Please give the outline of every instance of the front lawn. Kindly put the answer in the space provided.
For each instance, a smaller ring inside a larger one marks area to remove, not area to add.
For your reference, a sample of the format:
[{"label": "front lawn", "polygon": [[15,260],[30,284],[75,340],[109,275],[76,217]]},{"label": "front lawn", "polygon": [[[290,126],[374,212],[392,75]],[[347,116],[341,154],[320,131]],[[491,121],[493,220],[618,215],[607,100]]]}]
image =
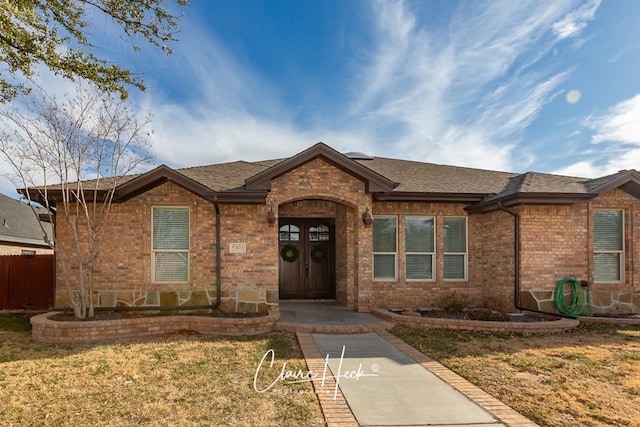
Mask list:
[{"label": "front lawn", "polygon": [[[287,384],[276,380],[284,363],[287,370],[307,369],[294,335],[287,333],[274,333],[241,337],[208,337],[188,335],[135,343],[82,346],[40,344],[32,341],[27,321],[18,316],[0,314],[0,426],[132,426],[178,426],[223,425],[258,426],[323,426],[324,420],[317,400],[309,383]],[[262,357],[272,348],[275,353],[273,368],[269,368],[270,357],[266,359],[258,376],[260,393],[254,389],[254,378]]]},{"label": "front lawn", "polygon": [[543,426],[640,426],[640,327],[583,327],[561,334],[531,336],[414,329],[403,327],[392,328],[392,333],[430,357],[438,361],[535,422]]}]

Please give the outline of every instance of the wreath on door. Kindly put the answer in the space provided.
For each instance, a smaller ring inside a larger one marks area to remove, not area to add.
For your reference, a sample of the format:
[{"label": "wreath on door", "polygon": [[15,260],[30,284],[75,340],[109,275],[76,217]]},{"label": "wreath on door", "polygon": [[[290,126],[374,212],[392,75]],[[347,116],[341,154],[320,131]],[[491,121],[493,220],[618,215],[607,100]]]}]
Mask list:
[{"label": "wreath on door", "polygon": [[318,263],[322,263],[328,261],[329,257],[329,247],[324,245],[317,245],[312,247],[310,254],[312,260]]},{"label": "wreath on door", "polygon": [[283,260],[289,262],[294,262],[298,259],[299,253],[298,249],[294,246],[289,244],[282,247],[281,252],[280,250],[280,255]]}]

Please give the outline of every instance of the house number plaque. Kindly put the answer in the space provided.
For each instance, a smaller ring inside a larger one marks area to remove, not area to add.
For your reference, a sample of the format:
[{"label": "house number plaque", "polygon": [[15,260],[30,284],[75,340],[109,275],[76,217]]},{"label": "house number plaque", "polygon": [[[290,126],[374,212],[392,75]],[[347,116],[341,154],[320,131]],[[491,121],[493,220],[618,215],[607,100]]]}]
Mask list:
[{"label": "house number plaque", "polygon": [[229,246],[229,252],[232,253],[246,253],[246,243],[230,243]]}]

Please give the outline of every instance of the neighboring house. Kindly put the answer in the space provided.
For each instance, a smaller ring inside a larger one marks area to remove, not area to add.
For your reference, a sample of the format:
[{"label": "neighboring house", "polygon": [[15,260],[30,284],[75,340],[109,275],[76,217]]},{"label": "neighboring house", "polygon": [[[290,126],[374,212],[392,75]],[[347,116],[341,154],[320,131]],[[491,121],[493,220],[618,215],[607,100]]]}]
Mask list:
[{"label": "neighboring house", "polygon": [[[219,302],[223,311],[264,311],[277,306],[280,299],[327,299],[362,312],[377,307],[432,307],[455,295],[467,297],[472,305],[511,311],[522,308],[554,311],[552,295],[557,281],[569,276],[589,282],[595,312],[640,312],[640,172],[631,170],[595,179],[587,179],[530,172],[518,174],[384,158],[373,158],[357,153],[342,154],[321,142],[287,159],[252,162],[241,161],[175,170],[164,166],[133,177],[118,187],[94,276],[96,300],[100,306],[156,306],[201,305]],[[58,251],[69,251],[69,227],[61,220],[57,221]],[[56,306],[69,303],[64,288],[56,291]]]},{"label": "neighboring house", "polygon": [[22,255],[51,254],[54,252],[45,241],[43,235],[43,229],[47,231],[51,237],[51,225],[46,218],[45,212],[40,208],[36,208],[37,214],[42,214],[40,220],[37,218],[30,206],[17,200],[0,193],[0,256],[5,255]]}]

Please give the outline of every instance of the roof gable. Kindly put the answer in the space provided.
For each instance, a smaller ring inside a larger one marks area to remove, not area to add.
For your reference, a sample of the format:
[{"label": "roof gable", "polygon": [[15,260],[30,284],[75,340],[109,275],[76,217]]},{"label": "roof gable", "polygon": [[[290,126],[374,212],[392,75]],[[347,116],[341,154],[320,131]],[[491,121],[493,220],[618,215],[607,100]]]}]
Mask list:
[{"label": "roof gable", "polygon": [[200,183],[189,178],[173,169],[165,165],[161,165],[148,172],[138,176],[122,184],[117,187],[114,196],[114,202],[123,202],[152,189],[168,181],[170,181],[206,199],[210,198],[210,190],[205,186]]},{"label": "roof gable", "polygon": [[619,188],[634,197],[640,199],[640,172],[633,169],[631,170],[624,170],[612,175],[607,176],[591,180],[586,183],[586,187],[590,189],[590,192],[600,195],[608,192],[616,188]]},{"label": "roof gable", "polygon": [[319,142],[308,149],[301,152],[296,155],[277,164],[249,178],[245,182],[245,187],[247,190],[260,191],[269,191],[271,188],[271,180],[284,174],[318,157],[322,158],[340,169],[365,182],[367,191],[370,192],[390,192],[399,184],[336,151],[330,147],[323,143]]},{"label": "roof gable", "polygon": [[635,170],[626,170],[608,176],[592,179],[579,178],[557,175],[528,172],[511,178],[509,182],[502,192],[488,195],[483,201],[467,208],[471,212],[487,212],[492,210],[524,204],[574,204],[588,201],[614,189],[619,188],[634,197],[640,199],[640,173]]}]

